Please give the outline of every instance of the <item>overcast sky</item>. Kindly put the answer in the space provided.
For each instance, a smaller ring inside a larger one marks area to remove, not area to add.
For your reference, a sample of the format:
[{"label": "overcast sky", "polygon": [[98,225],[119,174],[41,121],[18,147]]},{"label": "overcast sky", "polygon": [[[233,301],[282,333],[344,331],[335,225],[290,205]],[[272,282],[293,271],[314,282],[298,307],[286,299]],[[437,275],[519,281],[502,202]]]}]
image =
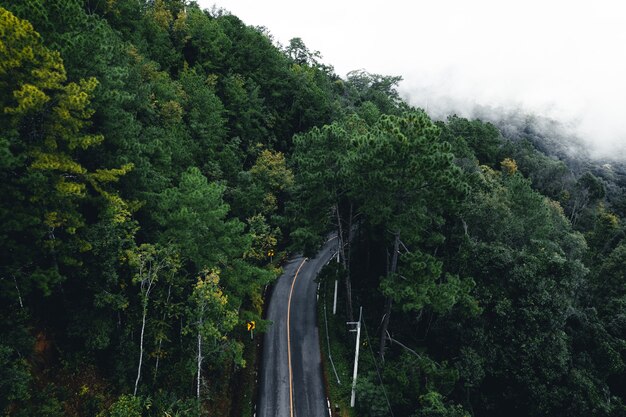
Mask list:
[{"label": "overcast sky", "polygon": [[400,92],[413,104],[426,108],[435,116],[454,111],[468,116],[476,105],[510,110],[515,109],[553,118],[574,127],[577,133],[603,152],[623,152],[626,147],[626,4],[618,0],[516,0],[436,0],[420,1],[321,0],[304,2],[291,0],[200,0],[201,7],[210,8],[214,4],[231,12],[250,25],[267,27],[276,40],[284,44],[294,37],[301,37],[309,49],[320,51],[325,63],[333,65],[342,78],[348,71],[361,68],[373,73],[403,76]]}]

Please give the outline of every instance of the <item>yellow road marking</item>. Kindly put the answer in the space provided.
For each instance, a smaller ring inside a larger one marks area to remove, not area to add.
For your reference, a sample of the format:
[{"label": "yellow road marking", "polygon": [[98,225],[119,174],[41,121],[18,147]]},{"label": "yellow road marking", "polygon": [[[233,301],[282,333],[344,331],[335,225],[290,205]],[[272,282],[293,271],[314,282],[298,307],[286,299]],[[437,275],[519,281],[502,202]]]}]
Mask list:
[{"label": "yellow road marking", "polygon": [[290,337],[290,312],[291,300],[294,287],[299,272],[303,265],[307,261],[306,257],[301,263],[298,268],[293,279],[288,300],[287,323],[287,330],[288,352],[288,358],[289,380],[289,384],[290,392],[289,390],[290,404],[290,417],[293,417],[294,414],[293,409],[293,380],[291,360]]}]

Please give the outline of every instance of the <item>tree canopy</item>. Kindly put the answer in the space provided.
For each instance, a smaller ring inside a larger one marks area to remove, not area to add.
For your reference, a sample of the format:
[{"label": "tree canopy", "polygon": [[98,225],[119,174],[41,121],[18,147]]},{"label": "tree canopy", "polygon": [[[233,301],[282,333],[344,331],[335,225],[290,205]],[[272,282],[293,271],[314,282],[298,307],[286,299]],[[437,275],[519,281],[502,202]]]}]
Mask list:
[{"label": "tree canopy", "polygon": [[[281,262],[294,253],[314,254],[331,232],[337,235],[340,262],[331,272],[342,281],[338,322],[353,321],[358,307],[363,305],[367,344],[358,384],[357,415],[448,416],[622,416],[626,414],[626,283],[625,268],[626,164],[576,159],[550,149],[555,140],[527,126],[515,131],[509,124],[452,116],[438,121],[401,99],[401,77],[354,70],[343,78],[299,37],[279,46],[266,28],[249,26],[223,9],[202,10],[193,0],[5,0],[0,7],[0,167],[0,411],[6,416],[142,416],[253,415],[252,405],[237,399],[241,391],[253,398],[257,347],[244,325],[253,319],[261,332],[270,324],[262,320],[266,289],[281,270]],[[338,342],[354,346],[348,336]]]}]

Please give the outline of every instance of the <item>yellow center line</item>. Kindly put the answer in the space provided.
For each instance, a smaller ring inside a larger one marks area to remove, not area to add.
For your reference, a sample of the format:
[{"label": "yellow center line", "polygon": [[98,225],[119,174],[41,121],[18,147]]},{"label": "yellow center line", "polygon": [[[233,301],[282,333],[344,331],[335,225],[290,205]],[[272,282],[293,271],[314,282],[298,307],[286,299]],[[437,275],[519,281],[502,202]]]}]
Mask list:
[{"label": "yellow center line", "polygon": [[299,272],[303,265],[307,261],[306,257],[301,263],[298,268],[293,279],[291,287],[288,301],[287,320],[287,331],[288,353],[289,384],[290,411],[290,417],[294,417],[293,404],[293,380],[291,359],[290,338],[290,311],[292,295],[295,283]]}]

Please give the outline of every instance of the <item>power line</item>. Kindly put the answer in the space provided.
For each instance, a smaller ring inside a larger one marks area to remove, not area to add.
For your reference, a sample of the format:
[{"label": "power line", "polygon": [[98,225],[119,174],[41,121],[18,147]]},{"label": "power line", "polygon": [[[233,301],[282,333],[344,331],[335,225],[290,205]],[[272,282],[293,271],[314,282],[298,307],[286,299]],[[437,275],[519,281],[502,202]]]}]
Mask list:
[{"label": "power line", "polygon": [[391,407],[390,402],[387,395],[385,387],[383,383],[377,362],[374,354],[372,349],[366,325],[364,319],[362,322],[364,328],[368,346],[373,360],[379,381],[379,385],[381,386],[382,390],[388,406],[389,411],[392,417],[395,417]]},{"label": "power line", "polygon": [[327,282],[325,279],[324,294],[324,312],[325,330],[327,342],[328,356],[334,372],[338,385],[342,384],[341,383],[332,358],[331,349],[330,347],[329,336],[327,319],[326,306]]}]

